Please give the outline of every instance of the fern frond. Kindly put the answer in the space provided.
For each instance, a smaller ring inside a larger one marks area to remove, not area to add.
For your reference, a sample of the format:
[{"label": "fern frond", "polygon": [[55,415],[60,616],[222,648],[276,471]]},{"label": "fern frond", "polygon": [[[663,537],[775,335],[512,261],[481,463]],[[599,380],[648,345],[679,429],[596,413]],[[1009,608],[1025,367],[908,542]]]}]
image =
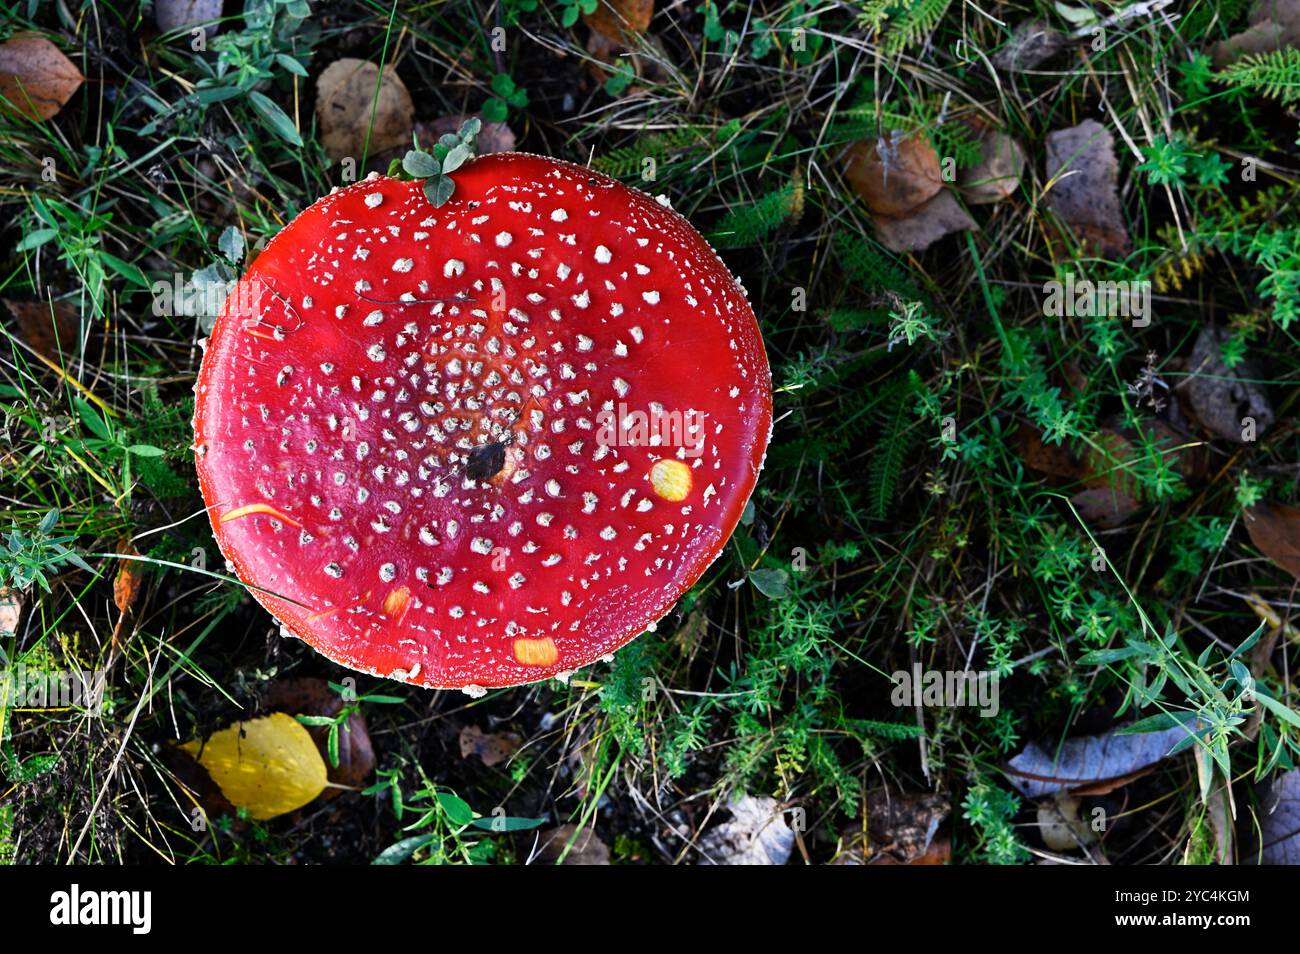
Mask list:
[{"label": "fern frond", "polygon": [[832,329],[838,332],[844,332],[860,330],[871,325],[881,326],[887,322],[889,311],[883,308],[873,309],[838,308],[827,311],[823,316]]},{"label": "fern frond", "polygon": [[891,290],[910,298],[919,299],[925,298],[904,272],[887,253],[875,249],[864,237],[843,229],[834,234],[833,245],[837,259],[848,274],[866,293],[878,293]]},{"label": "fern frond", "polygon": [[907,0],[906,7],[902,14],[892,18],[884,37],[883,48],[887,55],[895,55],[925,40],[934,31],[950,4],[950,0]]},{"label": "fern frond", "polygon": [[802,215],[804,200],[804,189],[802,179],[796,179],[745,206],[729,211],[719,222],[716,228],[708,237],[715,246],[725,249],[742,247],[755,244],[787,220],[797,220]]},{"label": "fern frond", "polygon": [[640,173],[646,158],[653,158],[658,165],[681,153],[711,148],[718,143],[728,141],[738,130],[738,124],[734,121],[721,129],[703,125],[685,124],[675,129],[645,135],[632,144],[596,158],[591,163],[593,169],[616,178],[630,177]]},{"label": "fern frond", "polygon": [[863,3],[857,19],[864,26],[879,31],[890,16],[889,11],[895,0],[867,0]]},{"label": "fern frond", "polygon": [[908,741],[919,737],[925,732],[922,727],[912,723],[888,722],[866,719],[854,719],[849,722],[852,728],[866,735],[889,741]]},{"label": "fern frond", "polygon": [[1287,105],[1300,101],[1300,49],[1288,47],[1271,52],[1249,55],[1226,67],[1219,74],[1220,79],[1232,86],[1278,100]]},{"label": "fern frond", "polygon": [[868,466],[867,481],[867,512],[871,519],[882,520],[887,517],[893,503],[898,480],[916,436],[916,420],[908,398],[912,395],[914,385],[910,378],[900,381],[891,386],[880,408],[882,431]]}]

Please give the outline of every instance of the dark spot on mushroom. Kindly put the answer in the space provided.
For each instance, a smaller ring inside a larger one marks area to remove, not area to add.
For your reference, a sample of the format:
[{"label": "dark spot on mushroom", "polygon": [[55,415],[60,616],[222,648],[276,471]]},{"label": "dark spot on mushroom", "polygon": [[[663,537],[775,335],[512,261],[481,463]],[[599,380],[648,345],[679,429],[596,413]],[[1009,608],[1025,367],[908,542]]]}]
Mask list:
[{"label": "dark spot on mushroom", "polygon": [[505,467],[505,454],[506,446],[505,442],[496,442],[475,447],[469,454],[465,469],[465,475],[470,479],[481,482],[489,480],[496,476]]}]

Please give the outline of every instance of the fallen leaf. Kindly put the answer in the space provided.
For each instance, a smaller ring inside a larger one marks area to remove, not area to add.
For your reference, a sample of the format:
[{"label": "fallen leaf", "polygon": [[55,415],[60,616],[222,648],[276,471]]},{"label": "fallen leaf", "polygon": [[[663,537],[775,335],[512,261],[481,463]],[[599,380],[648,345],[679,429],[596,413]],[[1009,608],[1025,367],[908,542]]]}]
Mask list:
[{"label": "fallen leaf", "polygon": [[[1083,483],[1087,488],[1113,488],[1129,496],[1140,495],[1142,487],[1131,475],[1134,466],[1145,453],[1135,432],[1115,419],[1093,437],[1094,443],[1109,452],[1109,458],[1098,449],[1078,442],[1058,444],[1043,442],[1041,430],[1023,423],[1011,435],[1012,446],[1027,465],[1040,473],[1066,481]],[[1210,455],[1204,445],[1160,418],[1146,418],[1141,424],[1146,437],[1177,474],[1192,482],[1200,481],[1207,475]],[[1100,504],[1100,495],[1093,494],[1088,497],[1089,504]]]},{"label": "fallen leaf", "polygon": [[1069,38],[1040,21],[1033,20],[1019,23],[1007,43],[993,54],[991,61],[996,68],[1006,71],[1026,71],[1034,69],[1070,45]]},{"label": "fallen leaf", "polygon": [[204,31],[209,36],[215,35],[219,28],[218,21],[222,15],[223,0],[155,0],[154,7],[155,20],[160,31],[166,33],[205,23]]},{"label": "fallen leaf", "polygon": [[71,303],[65,301],[47,302],[21,302],[5,299],[4,304],[17,321],[21,338],[38,352],[53,361],[58,362],[60,354],[74,355],[79,340],[77,311]]},{"label": "fallen leaf", "polygon": [[1247,532],[1253,544],[1273,563],[1300,580],[1300,509],[1285,505],[1264,501],[1245,510],[1244,520]]},{"label": "fallen leaf", "polygon": [[1294,769],[1275,777],[1270,783],[1261,784],[1258,789],[1258,807],[1256,811],[1259,836],[1258,852],[1253,854],[1250,860],[1269,865],[1300,865],[1300,770]]},{"label": "fallen leaf", "polygon": [[953,232],[979,228],[977,224],[953,196],[951,192],[943,191],[913,210],[905,218],[893,219],[882,217],[874,219],[878,239],[886,248],[898,253],[924,250],[936,241]]},{"label": "fallen leaf", "polygon": [[1072,495],[1070,499],[1073,506],[1085,524],[1095,529],[1112,529],[1121,525],[1140,509],[1140,502],[1124,491],[1104,486],[1097,486],[1087,488]]},{"label": "fallen leaf", "polygon": [[654,0],[599,0],[595,12],[583,14],[583,20],[591,29],[616,42],[626,44],[633,36],[645,33],[648,29],[654,13]]},{"label": "fallen leaf", "polygon": [[486,733],[476,725],[466,725],[459,734],[459,745],[462,758],[478,757],[486,767],[492,767],[505,761],[519,748],[524,740],[518,734],[511,732]]},{"label": "fallen leaf", "polygon": [[[133,607],[138,597],[142,581],[139,562],[135,560],[119,560],[113,588],[114,602],[119,612],[125,613]],[[128,555],[138,555],[135,549],[127,540],[121,544],[119,552]]]},{"label": "fallen leaf", "polygon": [[1046,174],[1051,184],[1047,193],[1047,206],[1075,233],[1075,237],[1098,253],[1112,258],[1128,251],[1131,244],[1125,223],[1117,189],[1118,167],[1112,135],[1103,125],[1088,118],[1076,126],[1054,131],[1047,136]]},{"label": "fallen leaf", "polygon": [[1012,445],[1028,466],[1041,473],[1066,480],[1080,480],[1087,473],[1082,457],[1065,444],[1048,443],[1043,441],[1043,431],[1031,425],[1021,424],[1011,436]]},{"label": "fallen leaf", "polygon": [[1137,499],[1145,499],[1142,485],[1134,474],[1148,454],[1147,443],[1173,471],[1191,482],[1205,477],[1209,464],[1209,455],[1203,444],[1158,418],[1147,418],[1142,421],[1142,434],[1126,426],[1119,417],[1112,419],[1093,436],[1092,443],[1083,454],[1083,472],[1080,478],[1086,486],[1112,488]]},{"label": "fallen leaf", "polygon": [[[1231,368],[1223,362],[1221,346],[1231,336],[1227,329],[1211,325],[1202,328],[1193,347],[1188,369],[1189,375],[1179,389],[1180,394],[1186,396],[1190,411],[1205,430],[1218,437],[1240,444],[1245,444],[1265,433],[1273,423],[1275,414],[1267,394],[1257,381],[1259,376],[1252,362],[1245,360]],[[1253,419],[1253,435],[1248,439],[1244,418]]]},{"label": "fallen leaf", "polygon": [[950,812],[950,800],[945,796],[935,793],[888,792],[884,790],[873,790],[866,795],[867,818],[866,831],[856,830],[843,837],[843,847],[832,863],[837,865],[888,864],[920,865],[948,863],[950,854],[948,839],[937,837],[939,827]]},{"label": "fallen leaf", "polygon": [[0,45],[0,94],[10,110],[31,119],[48,120],[59,112],[86,79],[77,68],[50,40],[35,34],[19,34]]},{"label": "fallen leaf", "polygon": [[906,862],[897,860],[894,856],[886,853],[881,853],[875,856],[868,864],[875,865],[939,866],[951,864],[951,841],[946,835],[937,835],[923,853]]},{"label": "fallen leaf", "polygon": [[849,147],[845,154],[844,176],[856,193],[864,199],[869,209],[878,216],[899,217],[905,215],[936,195],[943,187],[939,157],[925,136],[915,133],[910,137],[860,141]]},{"label": "fallen leaf", "polygon": [[1272,52],[1283,48],[1300,46],[1300,2],[1296,0],[1256,0],[1248,14],[1248,29],[1214,45],[1212,55],[1214,64],[1220,68],[1245,55]]},{"label": "fallen leaf", "polygon": [[1061,791],[1073,791],[1077,794],[1104,794],[1161,761],[1173,746],[1187,735],[1186,730],[1177,726],[1163,731],[1122,735],[1116,730],[1100,735],[1067,739],[1061,746],[1057,758],[1032,742],[1009,762],[1008,778],[1025,797],[1036,799]]},{"label": "fallen leaf", "polygon": [[191,753],[178,746],[164,746],[159,756],[187,796],[181,801],[185,812],[193,821],[195,809],[200,809],[208,819],[235,815],[236,809],[224,795],[212,777],[199,763]]},{"label": "fallen leaf", "polygon": [[1019,187],[1026,162],[1025,154],[1019,143],[1009,135],[996,131],[986,131],[980,141],[981,157],[979,162],[961,172],[959,183],[967,202],[973,204],[987,204],[999,202],[1013,195]]},{"label": "fallen leaf", "polygon": [[1093,437],[1093,445],[1089,446],[1085,454],[1085,482],[1091,485],[1113,487],[1135,494],[1139,491],[1137,482],[1130,472],[1130,466],[1138,457],[1132,442],[1116,429],[1104,428]]},{"label": "fallen leaf", "polygon": [[589,825],[579,832],[577,826],[571,824],[556,827],[539,833],[533,860],[537,863],[571,865],[609,865],[609,849]]},{"label": "fallen leaf", "polygon": [[599,83],[605,83],[613,73],[631,70],[630,83],[621,95],[630,96],[638,94],[641,90],[641,81],[661,82],[669,78],[663,64],[671,61],[670,55],[653,35],[628,33],[624,39],[612,39],[603,32],[593,29],[588,37],[586,48],[589,55],[588,66],[591,74]]},{"label": "fallen leaf", "polygon": [[[365,785],[375,768],[375,757],[364,715],[358,711],[350,714],[347,723],[338,730],[338,766],[330,765],[328,753],[329,726],[304,726],[326,763],[329,781],[338,785],[356,788]],[[294,716],[301,715],[334,718],[343,710],[345,703],[340,694],[330,687],[326,680],[312,677],[278,679],[267,688],[262,700],[265,707]],[[326,801],[344,793],[342,789],[326,788],[321,797]]]},{"label": "fallen leaf", "polygon": [[1049,850],[1060,852],[1073,851],[1097,842],[1097,834],[1080,815],[1081,802],[1079,798],[1064,792],[1057,792],[1052,798],[1040,802],[1037,808],[1037,819],[1040,837]]},{"label": "fallen leaf", "polygon": [[[331,63],[317,78],[316,112],[319,120],[321,141],[327,153],[335,160],[351,157],[359,161],[366,148],[369,129],[369,152],[373,154],[410,143],[413,126],[414,106],[409,92],[392,66],[385,67],[382,74],[375,64],[355,58],[343,58]],[[380,91],[376,100],[376,85]]]},{"label": "fallen leaf", "polygon": [[264,820],[298,809],[320,795],[328,782],[326,765],[308,731],[290,715],[278,711],[266,717],[238,723],[212,734],[203,742],[195,740],[180,747],[197,759],[221,789],[222,795],[238,808],[246,809],[254,819]]},{"label": "fallen leaf", "polygon": [[1194,483],[1202,481],[1209,475],[1212,464],[1210,450],[1204,442],[1188,434],[1179,428],[1160,418],[1155,418],[1144,422],[1154,443],[1176,472],[1185,479]]},{"label": "fallen leaf", "polygon": [[777,802],[769,797],[755,797],[745,794],[732,801],[729,807],[732,818],[707,832],[699,841],[700,865],[782,865],[786,863],[794,847],[795,834],[787,825]]}]

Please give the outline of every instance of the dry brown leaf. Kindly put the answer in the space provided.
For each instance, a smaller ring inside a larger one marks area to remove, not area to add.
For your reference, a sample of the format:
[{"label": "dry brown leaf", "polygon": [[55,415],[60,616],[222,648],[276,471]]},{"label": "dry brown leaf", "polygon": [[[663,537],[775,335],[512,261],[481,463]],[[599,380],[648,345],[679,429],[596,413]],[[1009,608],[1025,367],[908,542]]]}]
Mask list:
[{"label": "dry brown leaf", "polygon": [[459,734],[459,745],[462,758],[478,757],[486,767],[492,767],[505,761],[519,748],[523,741],[522,737],[512,732],[486,733],[476,725],[466,725]]},{"label": "dry brown leaf", "polygon": [[[119,612],[124,613],[133,607],[138,597],[142,581],[142,576],[139,562],[135,560],[119,560],[113,588],[114,602]],[[125,555],[139,555],[129,541],[122,541],[119,552]]]},{"label": "dry brown leaf", "polygon": [[1086,473],[1083,459],[1065,444],[1044,443],[1042,431],[1032,425],[1022,424],[1011,435],[1012,445],[1028,466],[1041,473],[1066,480],[1080,480]]},{"label": "dry brown leaf", "polygon": [[1093,437],[1093,443],[1085,453],[1085,468],[1084,483],[1090,487],[1110,487],[1136,498],[1140,492],[1139,485],[1132,472],[1132,464],[1141,457],[1128,437],[1114,429],[1104,428]]},{"label": "dry brown leaf", "polygon": [[1081,242],[1103,255],[1113,257],[1126,253],[1131,246],[1117,189],[1118,169],[1113,137],[1103,125],[1088,118],[1076,126],[1054,131],[1047,136],[1046,172],[1051,184],[1047,194],[1047,205],[1074,233]]},{"label": "dry brown leaf", "polygon": [[894,217],[904,216],[936,195],[943,187],[939,158],[925,136],[919,134],[891,141],[864,140],[851,145],[845,153],[844,177],[875,215]]},{"label": "dry brown leaf", "polygon": [[654,0],[599,0],[596,10],[592,13],[583,15],[583,20],[590,28],[617,43],[624,44],[633,36],[644,33],[648,30],[654,11]]},{"label": "dry brown leaf", "polygon": [[609,865],[609,850],[589,825],[579,833],[577,826],[569,824],[539,832],[533,863],[573,865]]},{"label": "dry brown leaf", "polygon": [[1290,506],[1265,501],[1248,508],[1245,513],[1244,520],[1247,532],[1252,542],[1268,559],[1300,580],[1300,510]]},{"label": "dry brown leaf", "polygon": [[154,7],[155,20],[160,31],[167,33],[200,24],[210,24],[205,27],[205,32],[209,37],[215,34],[220,26],[216,23],[222,15],[223,0],[155,0]]},{"label": "dry brown leaf", "polygon": [[[318,76],[316,106],[322,144],[330,156],[337,161],[349,156],[359,161],[366,148],[366,130],[370,129],[369,152],[373,154],[410,143],[413,126],[414,108],[410,93],[392,66],[384,67],[381,82],[379,69],[374,63],[352,58],[343,58],[332,63]],[[378,83],[379,89],[378,100],[374,96]],[[374,119],[371,127],[372,106]]]},{"label": "dry brown leaf", "polygon": [[59,112],[86,79],[77,68],[50,40],[35,34],[19,34],[0,45],[0,95],[6,103],[0,103],[0,108],[7,108],[31,119],[48,120]]},{"label": "dry brown leaf", "polygon": [[951,192],[944,190],[910,212],[905,218],[894,219],[879,217],[874,219],[878,238],[886,248],[899,253],[923,250],[952,232],[978,228],[977,224],[953,196]]},{"label": "dry brown leaf", "polygon": [[1220,68],[1245,55],[1272,52],[1285,47],[1300,47],[1300,0],[1256,0],[1248,16],[1248,29],[1216,44],[1213,48],[1213,59],[1216,66]]},{"label": "dry brown leaf", "polygon": [[1240,444],[1248,443],[1243,420],[1253,418],[1254,438],[1261,436],[1271,427],[1275,417],[1272,405],[1262,386],[1256,383],[1259,377],[1257,370],[1248,359],[1231,368],[1224,363],[1221,348],[1229,336],[1228,329],[1207,325],[1198,335],[1189,362],[1189,376],[1178,392],[1187,398],[1188,409],[1205,429],[1215,436]]},{"label": "dry brown leaf", "polygon": [[992,56],[991,61],[994,66],[1005,71],[1026,71],[1034,69],[1070,45],[1069,38],[1039,20],[1020,22],[1009,41]]},{"label": "dry brown leaf", "polygon": [[1148,422],[1154,441],[1165,458],[1170,459],[1174,471],[1190,482],[1199,483],[1209,476],[1212,463],[1209,449],[1204,442],[1188,434],[1162,419],[1157,418]]},{"label": "dry brown leaf", "polygon": [[[338,733],[338,766],[330,765],[328,753],[329,726],[306,726],[307,731],[326,762],[329,781],[341,786],[358,787],[366,783],[375,768],[375,757],[365,718],[360,712],[353,712]],[[267,688],[262,701],[267,708],[288,714],[334,718],[344,709],[344,700],[325,680],[311,677],[278,679]],[[323,801],[342,795],[342,789],[326,788],[321,796]]]},{"label": "dry brown leaf", "polygon": [[951,864],[951,842],[947,835],[940,834],[936,836],[925,851],[908,861],[899,861],[891,855],[886,853],[881,853],[877,855],[868,863],[872,865],[940,866]]},{"label": "dry brown leaf", "polygon": [[883,864],[921,865],[946,864],[950,858],[950,846],[947,839],[938,835],[939,827],[950,812],[950,798],[936,793],[889,792],[878,789],[868,793],[866,801],[866,832],[857,829],[843,835],[841,850],[831,864],[840,865]]},{"label": "dry brown leaf", "polygon": [[643,90],[643,84],[639,81],[662,82],[669,77],[663,64],[671,61],[670,56],[655,36],[651,34],[637,34],[630,31],[622,38],[612,38],[601,30],[591,29],[585,48],[590,56],[588,64],[591,75],[600,83],[604,83],[610,76],[612,71],[630,67],[636,80],[623,91],[623,96],[635,96]]},{"label": "dry brown leaf", "polygon": [[[1140,509],[1141,503],[1151,501],[1134,475],[1146,452],[1135,432],[1113,422],[1094,436],[1094,444],[1085,455],[1083,481],[1087,488],[1071,499],[1084,521],[1102,529],[1111,529],[1121,524]],[[1199,482],[1209,470],[1209,454],[1204,446],[1156,417],[1143,423],[1155,447],[1173,470],[1189,482]]]},{"label": "dry brown leaf", "polygon": [[1104,486],[1096,486],[1087,488],[1073,495],[1070,500],[1083,522],[1096,529],[1112,529],[1119,526],[1140,509],[1140,503],[1124,491]]},{"label": "dry brown leaf", "polygon": [[75,306],[65,301],[55,301],[52,306],[46,302],[19,302],[5,299],[4,304],[16,320],[21,338],[39,353],[58,363],[60,353],[71,354],[75,352],[78,339],[78,321]]},{"label": "dry brown leaf", "polygon": [[1013,195],[1019,187],[1023,175],[1026,159],[1023,149],[1015,139],[1001,132],[987,131],[981,139],[981,159],[977,164],[962,171],[959,180],[966,202],[973,204],[987,204],[999,202]]}]

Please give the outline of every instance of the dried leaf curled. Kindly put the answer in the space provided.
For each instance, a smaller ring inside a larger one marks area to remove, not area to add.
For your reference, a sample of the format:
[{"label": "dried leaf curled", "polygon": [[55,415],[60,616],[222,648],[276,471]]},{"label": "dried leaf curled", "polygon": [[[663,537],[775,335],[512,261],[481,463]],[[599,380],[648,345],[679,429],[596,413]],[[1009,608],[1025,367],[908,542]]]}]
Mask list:
[{"label": "dried leaf curled", "polygon": [[77,67],[49,39],[33,34],[19,34],[0,45],[0,108],[15,112],[30,119],[47,120],[57,114],[84,82],[85,78]]}]

